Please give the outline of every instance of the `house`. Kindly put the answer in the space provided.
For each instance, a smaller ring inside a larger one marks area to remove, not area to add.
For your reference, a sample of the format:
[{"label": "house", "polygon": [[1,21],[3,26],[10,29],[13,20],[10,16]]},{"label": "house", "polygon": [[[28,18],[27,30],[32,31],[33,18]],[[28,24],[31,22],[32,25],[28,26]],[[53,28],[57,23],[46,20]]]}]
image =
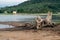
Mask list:
[{"label": "house", "polygon": [[17,11],[13,11],[13,15],[16,15],[17,13]]}]

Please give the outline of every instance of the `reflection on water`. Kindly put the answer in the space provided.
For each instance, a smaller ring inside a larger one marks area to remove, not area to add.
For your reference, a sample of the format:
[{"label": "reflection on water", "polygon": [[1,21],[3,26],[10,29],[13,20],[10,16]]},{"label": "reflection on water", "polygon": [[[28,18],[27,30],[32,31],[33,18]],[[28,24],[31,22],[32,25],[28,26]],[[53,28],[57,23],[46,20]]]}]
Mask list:
[{"label": "reflection on water", "polygon": [[[4,22],[11,21],[25,21],[23,22],[30,21],[34,21],[34,20],[36,16],[28,15],[0,15],[0,22]],[[60,20],[60,16],[53,15],[53,21],[58,20]],[[0,25],[0,28],[9,28],[9,25]],[[39,15],[43,18],[46,18],[46,15],[42,16],[43,15]],[[10,27],[11,27],[11,26],[10,25]]]},{"label": "reflection on water", "polygon": [[36,16],[28,16],[24,15],[26,16],[20,15],[0,15],[0,21],[4,22],[5,20],[5,22],[8,21],[24,21],[24,19],[34,18]]},{"label": "reflection on water", "polygon": [[0,24],[0,29],[5,28],[13,28],[13,26],[6,25]]}]

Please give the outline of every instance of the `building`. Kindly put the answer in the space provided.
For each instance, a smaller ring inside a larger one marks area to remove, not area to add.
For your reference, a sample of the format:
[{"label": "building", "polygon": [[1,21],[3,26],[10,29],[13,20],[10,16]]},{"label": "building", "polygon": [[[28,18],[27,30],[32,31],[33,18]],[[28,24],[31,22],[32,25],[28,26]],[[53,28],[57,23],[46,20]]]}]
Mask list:
[{"label": "building", "polygon": [[17,13],[17,11],[13,11],[13,15],[16,15]]}]

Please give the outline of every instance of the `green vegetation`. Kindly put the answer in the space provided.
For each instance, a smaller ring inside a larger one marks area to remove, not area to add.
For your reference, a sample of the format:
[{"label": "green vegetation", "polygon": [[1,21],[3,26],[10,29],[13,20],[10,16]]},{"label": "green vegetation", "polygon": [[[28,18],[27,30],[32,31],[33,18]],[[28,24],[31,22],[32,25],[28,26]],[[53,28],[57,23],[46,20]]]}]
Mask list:
[{"label": "green vegetation", "polygon": [[17,11],[19,13],[45,13],[49,11],[56,12],[54,13],[60,12],[60,0],[30,0],[26,1],[22,3],[15,6],[13,6],[2,8],[0,9],[0,13],[4,13],[2,12],[7,11],[8,13],[12,13],[12,11]]}]

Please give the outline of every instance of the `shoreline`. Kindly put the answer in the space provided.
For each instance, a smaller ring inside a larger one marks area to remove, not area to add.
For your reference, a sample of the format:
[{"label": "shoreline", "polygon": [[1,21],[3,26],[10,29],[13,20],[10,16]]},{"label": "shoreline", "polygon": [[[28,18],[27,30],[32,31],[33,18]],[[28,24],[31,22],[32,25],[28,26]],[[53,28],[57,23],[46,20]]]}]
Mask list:
[{"label": "shoreline", "polygon": [[[37,15],[35,16],[42,15],[47,15],[47,13],[38,13],[34,14],[30,13],[32,14],[24,13],[19,14],[21,13],[17,14],[0,14],[1,15]],[[60,14],[51,14],[54,15],[60,15]]]}]

